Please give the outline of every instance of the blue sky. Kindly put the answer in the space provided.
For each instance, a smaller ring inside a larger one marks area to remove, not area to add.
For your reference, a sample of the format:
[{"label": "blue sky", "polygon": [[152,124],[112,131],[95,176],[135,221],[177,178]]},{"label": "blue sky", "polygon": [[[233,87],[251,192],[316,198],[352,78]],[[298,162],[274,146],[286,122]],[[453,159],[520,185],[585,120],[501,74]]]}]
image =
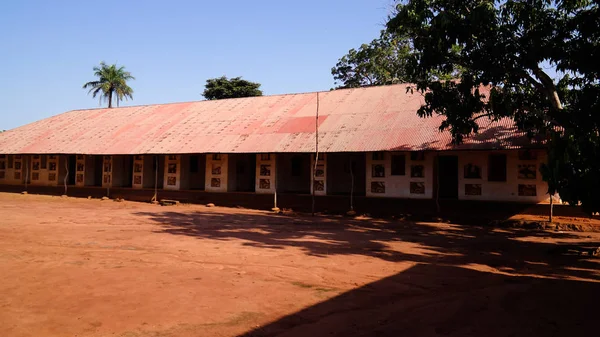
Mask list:
[{"label": "blue sky", "polygon": [[238,76],[261,83],[265,94],[273,94],[328,90],[334,85],[329,69],[349,50],[378,36],[391,6],[391,0],[217,1],[64,1],[33,1],[22,0],[0,2],[0,102],[0,129],[9,129],[73,109],[94,108],[100,104],[81,88],[84,83],[93,79],[92,67],[103,61],[124,65],[137,79],[131,83],[135,99],[122,105],[131,105],[200,100],[206,79],[223,75]]}]

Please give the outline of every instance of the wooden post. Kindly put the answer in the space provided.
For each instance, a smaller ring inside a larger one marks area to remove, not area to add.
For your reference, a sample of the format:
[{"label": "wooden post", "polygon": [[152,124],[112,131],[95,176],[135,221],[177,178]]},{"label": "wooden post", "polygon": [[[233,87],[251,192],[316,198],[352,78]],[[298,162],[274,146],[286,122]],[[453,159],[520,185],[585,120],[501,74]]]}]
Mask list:
[{"label": "wooden post", "polygon": [[69,175],[69,157],[67,154],[65,157],[65,164],[66,172],[64,180],[64,186],[65,192],[64,190],[64,195],[67,195],[67,191],[68,187],[67,186],[67,182]]},{"label": "wooden post", "polygon": [[277,211],[279,210],[277,204],[277,182],[278,178],[277,171],[277,158],[275,158],[274,163],[275,163],[273,171],[274,179],[273,178],[274,188],[274,204],[273,211]]},{"label": "wooden post", "polygon": [[315,161],[314,166],[312,172],[312,180],[311,184],[314,185],[311,187],[312,193],[312,216],[316,215],[315,214],[315,191],[314,182],[316,177],[316,173],[318,162],[319,156],[318,139],[319,135],[318,131],[319,123],[319,91],[316,95],[317,102],[316,109],[315,132],[316,136],[315,137]]},{"label": "wooden post", "polygon": [[550,209],[549,222],[552,223],[553,221],[553,195],[550,195]]}]

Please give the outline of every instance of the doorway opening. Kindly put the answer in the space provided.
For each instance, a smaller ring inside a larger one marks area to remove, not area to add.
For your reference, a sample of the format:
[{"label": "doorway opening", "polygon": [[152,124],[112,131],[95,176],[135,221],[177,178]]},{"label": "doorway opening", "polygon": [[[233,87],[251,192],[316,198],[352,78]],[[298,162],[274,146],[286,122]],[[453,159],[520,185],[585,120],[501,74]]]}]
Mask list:
[{"label": "doorway opening", "polygon": [[68,155],[67,160],[68,171],[67,184],[70,185],[75,185],[76,177],[76,156],[74,155]]},{"label": "doorway opening", "polygon": [[452,199],[457,199],[458,197],[459,178],[458,175],[458,156],[438,156],[438,173],[439,198]]},{"label": "doorway opening", "polygon": [[206,155],[202,154],[196,155],[189,155],[189,189],[194,190],[205,190],[205,181],[206,159]]},{"label": "doorway opening", "polygon": [[124,174],[122,187],[132,187],[133,185],[133,170],[134,156],[130,155],[131,156],[125,156],[123,160],[123,168]]},{"label": "doorway opening", "polygon": [[152,186],[153,188],[155,183],[157,189],[163,189],[164,185],[164,181],[165,159],[165,155],[153,155],[152,158],[152,163],[153,179]]},{"label": "doorway opening", "polygon": [[103,164],[103,156],[95,155],[93,157],[92,155],[93,173],[92,171],[93,177],[93,186],[101,187],[102,186]]},{"label": "doorway opening", "polygon": [[256,178],[256,154],[230,154],[228,157],[228,191],[245,192],[255,192]]},{"label": "doorway opening", "polygon": [[310,194],[311,170],[311,154],[301,154],[278,154],[276,158],[277,163],[276,166],[277,173],[276,177],[277,181],[277,191],[283,193],[306,194]]},{"label": "doorway opening", "polygon": [[347,195],[362,196],[366,195],[366,153],[329,153],[327,156],[327,194],[332,195]]}]

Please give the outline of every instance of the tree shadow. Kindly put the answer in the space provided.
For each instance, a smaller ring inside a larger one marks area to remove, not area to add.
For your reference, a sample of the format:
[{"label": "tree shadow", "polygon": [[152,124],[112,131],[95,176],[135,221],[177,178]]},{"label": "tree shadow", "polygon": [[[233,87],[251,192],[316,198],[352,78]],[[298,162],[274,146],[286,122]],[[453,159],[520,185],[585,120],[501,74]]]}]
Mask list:
[{"label": "tree shadow", "polygon": [[514,277],[477,271],[458,267],[429,264],[418,264],[405,271],[352,290],[240,335],[244,337],[275,336],[432,336],[588,336],[597,330],[596,316],[597,296],[600,292],[600,283],[525,277]]},{"label": "tree shadow", "polygon": [[575,233],[435,223],[334,217],[283,216],[260,212],[240,212],[212,209],[206,212],[190,211],[145,212],[136,214],[157,223],[157,233],[188,236],[203,240],[239,241],[244,245],[265,249],[299,248],[304,254],[325,259],[334,255],[361,255],[393,262],[411,262],[414,266],[397,274],[349,291],[247,332],[243,336],[493,336],[533,335],[537,336],[588,335],[596,329],[595,315],[600,286],[599,261],[596,257],[580,254],[583,249],[599,247],[599,240]]},{"label": "tree shadow", "polygon": [[[240,240],[247,246],[267,249],[300,248],[305,254],[324,258],[335,255],[362,255],[394,262],[408,261],[418,263],[451,265],[455,266],[474,265],[486,266],[497,272],[540,277],[598,279],[598,260],[587,254],[600,244],[575,233],[566,233],[537,230],[524,230],[513,228],[496,228],[484,226],[463,226],[454,224],[382,220],[360,220],[342,217],[281,216],[264,212],[240,213],[212,210],[205,212],[184,211],[178,212],[147,212],[135,213],[157,223],[160,228],[155,232],[195,237],[195,238],[227,241]],[[552,243],[556,239],[564,240],[561,244]]]}]

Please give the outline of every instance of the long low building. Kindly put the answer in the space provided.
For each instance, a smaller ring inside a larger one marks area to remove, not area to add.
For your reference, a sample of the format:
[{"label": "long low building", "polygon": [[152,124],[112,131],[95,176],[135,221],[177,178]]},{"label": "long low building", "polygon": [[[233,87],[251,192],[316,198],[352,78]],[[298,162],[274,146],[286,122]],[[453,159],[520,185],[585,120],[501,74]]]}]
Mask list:
[{"label": "long low building", "polygon": [[29,124],[0,134],[0,185],[13,186],[68,188],[72,194],[80,190],[143,196],[158,194],[193,201],[195,194],[220,200],[239,200],[266,195],[352,196],[357,198],[450,199],[538,203],[548,198],[546,185],[539,174],[539,166],[544,161],[545,151],[540,142],[533,142],[517,129],[510,119],[495,121],[485,118],[478,119],[479,133],[458,146],[452,145],[450,133],[438,131],[444,117],[419,118],[416,112],[423,102],[422,94],[407,92],[407,84],[309,93],[113,108],[75,110]]}]

